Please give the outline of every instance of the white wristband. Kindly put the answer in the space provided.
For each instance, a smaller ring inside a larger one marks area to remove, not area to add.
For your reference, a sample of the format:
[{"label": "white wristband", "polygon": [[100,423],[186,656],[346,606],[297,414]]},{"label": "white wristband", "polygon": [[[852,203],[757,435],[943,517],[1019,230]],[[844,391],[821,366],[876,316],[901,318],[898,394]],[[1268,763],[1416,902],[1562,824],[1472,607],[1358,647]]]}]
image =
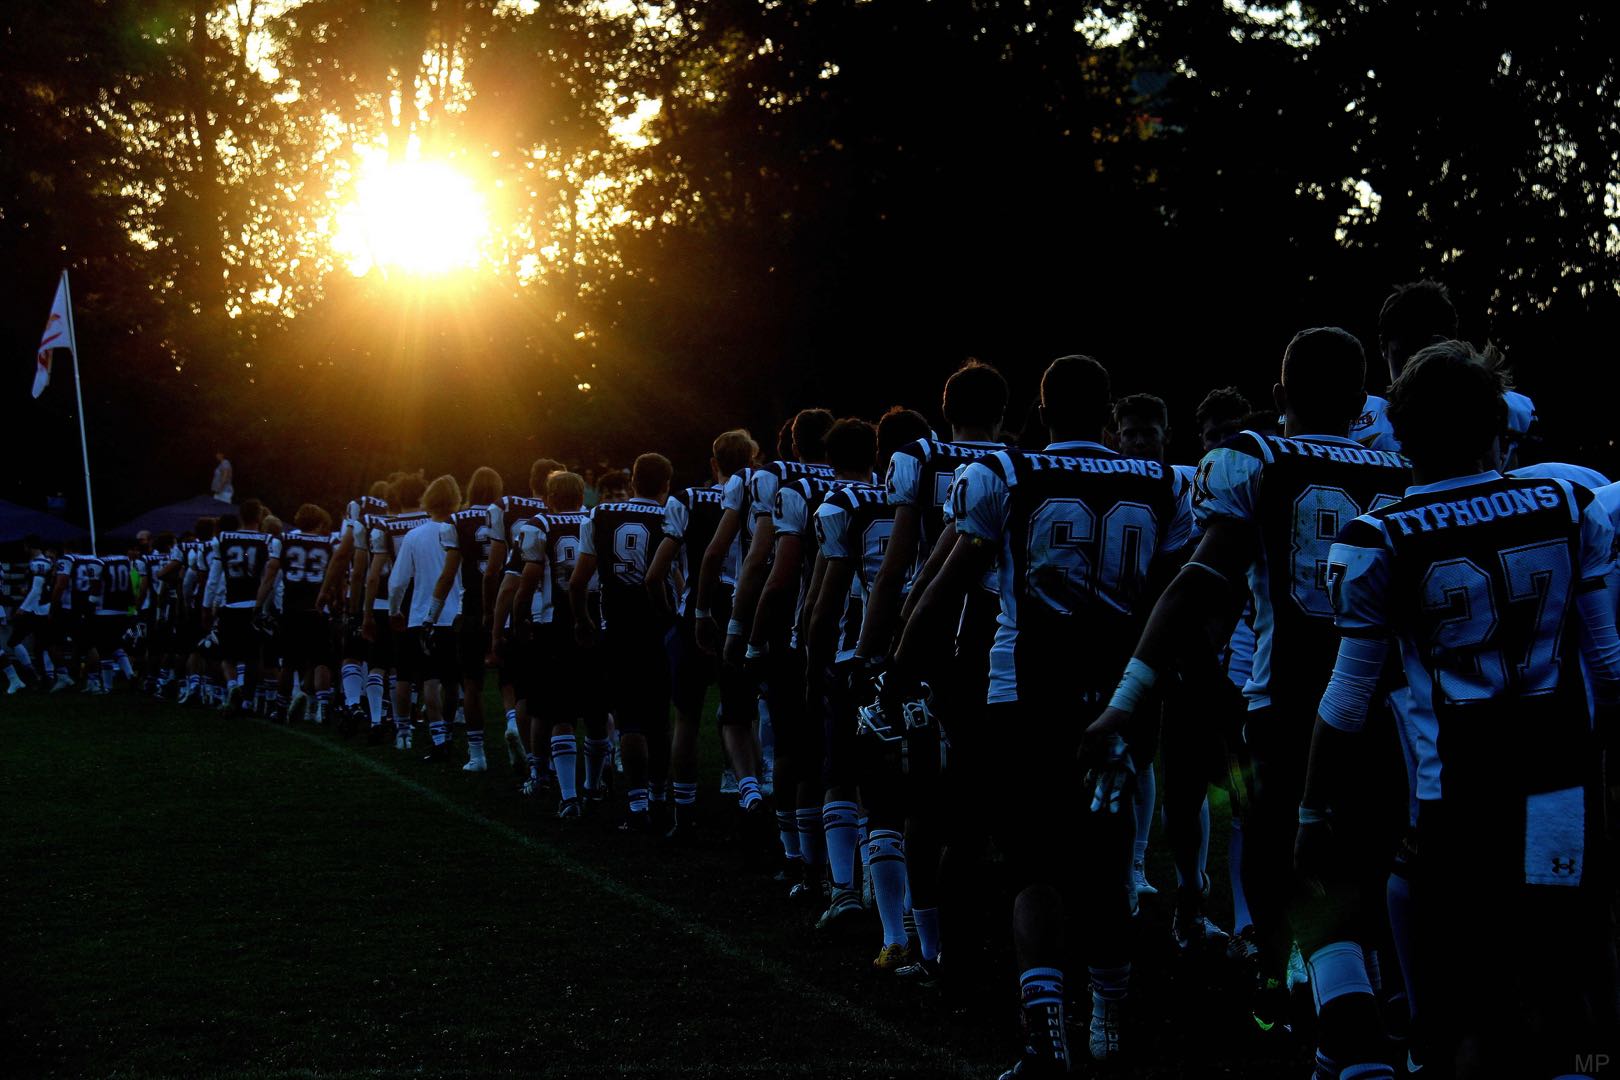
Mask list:
[{"label": "white wristband", "polygon": [[443,599],[435,598],[430,603],[427,612],[427,618],[426,620],[428,624],[437,624],[445,603]]},{"label": "white wristband", "polygon": [[1298,809],[1298,824],[1303,825],[1309,825],[1326,823],[1331,820],[1331,812],[1325,809],[1310,808],[1302,805]]},{"label": "white wristband", "polygon": [[765,655],[764,650],[750,643],[746,646],[745,657],[748,659],[755,659]]},{"label": "white wristband", "polygon": [[745,632],[739,620],[735,619],[731,619],[727,626],[726,632],[727,636],[740,636]]},{"label": "white wristband", "polygon": [[695,618],[700,619],[708,619],[712,617],[712,613],[709,609],[700,607],[695,610]]},{"label": "white wristband", "polygon": [[1108,707],[1127,713],[1133,714],[1140,704],[1142,699],[1153,686],[1156,680],[1156,672],[1141,660],[1134,657],[1128,663],[1121,680]]}]

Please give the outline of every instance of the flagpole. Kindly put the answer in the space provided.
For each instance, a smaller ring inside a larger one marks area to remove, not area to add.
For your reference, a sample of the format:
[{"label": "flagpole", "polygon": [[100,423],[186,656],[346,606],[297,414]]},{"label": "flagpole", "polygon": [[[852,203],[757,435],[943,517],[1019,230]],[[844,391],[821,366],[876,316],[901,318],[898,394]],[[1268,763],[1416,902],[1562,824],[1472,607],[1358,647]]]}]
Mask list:
[{"label": "flagpole", "polygon": [[84,467],[90,539],[93,556],[99,554],[97,547],[97,535],[95,523],[84,410],[78,358],[79,341],[73,319],[71,293],[68,277],[68,272],[65,268],[62,272],[62,284],[70,342],[74,345],[70,351],[73,361],[75,388]]}]

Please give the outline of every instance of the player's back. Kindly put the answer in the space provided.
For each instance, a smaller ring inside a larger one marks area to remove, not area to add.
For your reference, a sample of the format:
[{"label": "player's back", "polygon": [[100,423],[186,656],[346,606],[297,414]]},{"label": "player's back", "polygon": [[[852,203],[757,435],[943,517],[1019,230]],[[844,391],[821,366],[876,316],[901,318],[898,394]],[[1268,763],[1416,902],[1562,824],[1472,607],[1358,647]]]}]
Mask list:
[{"label": "player's back", "polygon": [[1247,523],[1256,530],[1258,546],[1248,574],[1255,610],[1256,646],[1251,674],[1243,690],[1253,709],[1274,703],[1312,716],[1332,670],[1338,644],[1326,578],[1331,546],[1342,528],[1365,512],[1397,500],[1410,482],[1410,465],[1400,454],[1366,448],[1347,438],[1316,435],[1289,437],[1244,431],[1205,456],[1199,468],[1193,494],[1197,523],[1207,529],[1213,519],[1226,517]]},{"label": "player's back", "polygon": [[653,619],[652,603],[645,590],[645,576],[652,554],[662,537],[664,506],[650,499],[636,498],[624,501],[599,503],[591,512],[588,528],[589,536],[581,549],[593,551],[597,558],[604,618],[612,627],[648,624]]},{"label": "player's back", "polygon": [[892,533],[897,505],[889,502],[885,488],[872,485],[849,484],[831,492],[823,499],[815,518],[818,549],[827,559],[850,559],[854,565],[854,576],[841,618],[836,659],[843,661],[853,656],[859,637],[865,604],[873,582],[880,568]]},{"label": "player's back", "polygon": [[333,533],[310,533],[294,530],[284,534],[280,541],[280,567],[282,586],[282,611],[287,612],[311,612],[317,610],[319,598],[335,546]]},{"label": "player's back", "polygon": [[802,478],[811,477],[827,480],[833,478],[834,472],[830,466],[778,459],[750,469],[748,477],[752,516],[773,515],[776,507],[776,496],[782,487]]},{"label": "player's back", "polygon": [[1401,643],[1419,734],[1419,798],[1450,796],[1452,776],[1468,776],[1482,796],[1490,786],[1524,784],[1527,791],[1548,791],[1585,782],[1580,771],[1590,759],[1590,717],[1582,672],[1575,593],[1604,577],[1612,563],[1612,529],[1599,513],[1587,515],[1592,493],[1564,480],[1506,477],[1491,473],[1412,489],[1402,500],[1367,513],[1346,528],[1334,550],[1333,584],[1341,627],[1346,634],[1393,632]]},{"label": "player's back", "polygon": [[582,529],[586,528],[590,520],[590,511],[548,511],[544,516],[547,533],[547,572],[551,579],[555,604],[562,605],[568,603],[568,589],[580,551]]},{"label": "player's back", "polygon": [[1005,448],[1002,444],[993,443],[944,441],[930,437],[903,446],[893,454],[888,465],[885,483],[888,500],[896,504],[917,506],[921,513],[919,565],[925,560],[944,528],[946,508],[952,484],[957,471],[971,461],[982,459]]},{"label": "player's back", "polygon": [[488,507],[488,521],[492,539],[501,541],[512,546],[516,527],[524,521],[545,512],[547,506],[542,498],[533,496],[505,495]]},{"label": "player's back", "polygon": [[[665,514],[665,531],[669,535],[678,537],[680,546],[680,566],[686,586],[680,601],[680,612],[686,614],[696,593],[698,571],[705,553],[716,532],[724,509],[724,489],[716,484],[704,487],[689,487],[672,495]],[[735,580],[736,567],[733,559],[738,548],[734,544],[732,556],[727,559],[727,567],[722,570],[722,580]]]},{"label": "player's back", "polygon": [[493,505],[469,507],[451,514],[451,522],[456,534],[457,549],[460,554],[459,580],[462,592],[461,609],[465,626],[476,626],[481,618],[483,609],[482,580],[487,569],[495,533]]},{"label": "player's back", "polygon": [[101,581],[99,613],[105,615],[128,615],[134,603],[134,567],[130,558],[125,555],[109,555],[100,557],[101,568],[100,573]]},{"label": "player's back", "polygon": [[991,659],[991,700],[1017,700],[1022,693],[1038,686],[1046,697],[1058,688],[1089,699],[1107,691],[1128,657],[1142,618],[1149,577],[1156,556],[1183,546],[1191,528],[1186,491],[1176,474],[1159,462],[1125,458],[1094,442],[1064,442],[1039,453],[1003,450],[970,464],[955,488],[957,528],[973,536],[1000,536],[1002,547],[998,560],[1002,611]]},{"label": "player's back", "polygon": [[263,532],[242,529],[222,532],[215,538],[224,580],[225,598],[224,602],[226,607],[249,607],[255,604],[263,573],[270,556],[273,538]]}]

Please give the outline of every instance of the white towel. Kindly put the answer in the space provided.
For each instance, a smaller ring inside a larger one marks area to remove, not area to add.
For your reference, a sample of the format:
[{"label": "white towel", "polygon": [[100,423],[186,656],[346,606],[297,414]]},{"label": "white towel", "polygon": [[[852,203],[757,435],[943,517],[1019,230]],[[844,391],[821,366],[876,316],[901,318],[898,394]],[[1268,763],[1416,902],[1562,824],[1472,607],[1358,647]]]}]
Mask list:
[{"label": "white towel", "polygon": [[1531,795],[1526,797],[1525,880],[1526,884],[1574,887],[1580,885],[1584,870],[1585,799],[1582,787]]}]

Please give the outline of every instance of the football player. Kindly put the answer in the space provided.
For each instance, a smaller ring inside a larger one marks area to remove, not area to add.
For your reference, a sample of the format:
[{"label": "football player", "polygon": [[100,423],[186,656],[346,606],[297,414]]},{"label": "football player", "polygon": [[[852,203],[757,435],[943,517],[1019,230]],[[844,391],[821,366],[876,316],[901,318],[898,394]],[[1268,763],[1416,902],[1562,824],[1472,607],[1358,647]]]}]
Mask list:
[{"label": "football player", "polygon": [[[294,517],[294,529],[282,535],[267,565],[258,601],[261,611],[271,604],[279,587],[281,616],[278,636],[284,650],[284,678],[290,681],[295,674],[302,688],[312,688],[321,707],[330,697],[331,674],[329,652],[331,641],[330,619],[319,603],[336,544],[327,511],[307,502],[299,507]],[[298,722],[308,716],[309,694],[301,689],[291,697],[287,719]],[[317,723],[325,721],[324,708],[317,706]]]},{"label": "football player", "polygon": [[[698,609],[699,568],[730,509],[725,503],[726,487],[753,463],[758,447],[746,430],[725,432],[712,443],[711,486],[687,488],[671,496],[664,511],[663,538],[649,568],[645,587],[656,605],[668,594],[667,583],[672,567],[684,581],[675,620],[666,641],[670,657],[675,724],[671,752],[676,824],[669,837],[678,840],[692,828],[697,788],[698,738],[708,687],[720,678],[722,697],[719,716],[724,749],[738,776],[738,805],[748,815],[762,813],[756,749],[752,731],[756,702],[755,691],[732,668],[721,674],[712,654],[699,649],[696,625],[700,620],[713,627],[716,620],[714,608]],[[727,590],[735,581],[741,550],[736,535],[737,517],[732,514],[730,550],[719,571],[719,586],[708,601],[726,615]]]},{"label": "football player", "polygon": [[[980,751],[999,755],[992,774],[1021,777],[998,801],[997,839],[1011,865],[1018,889],[1012,917],[1025,1029],[1025,1050],[1009,1076],[1067,1071],[1070,1063],[1064,1017],[1062,924],[1065,901],[1081,906],[1092,993],[1089,1048],[1094,1060],[1112,1059],[1120,1053],[1120,1016],[1130,974],[1131,852],[1134,830],[1129,798],[1106,800],[1090,814],[1071,797],[1077,781],[1079,735],[1070,722],[1073,708],[1104,699],[1148,594],[1150,576],[1186,543],[1192,525],[1187,490],[1179,476],[1158,462],[1124,459],[1099,441],[1110,416],[1109,373],[1089,356],[1067,356],[1052,362],[1041,379],[1040,414],[1051,438],[1044,452],[1001,451],[969,464],[953,490],[956,543],[907,623],[884,689],[900,699],[948,653],[941,641],[966,595],[992,566],[999,572],[1002,612],[994,646],[985,723],[998,737],[980,740]],[[1108,747],[1110,761],[1128,766],[1130,757],[1120,739]]]},{"label": "football player", "polygon": [[[483,602],[491,613],[491,658],[495,663],[505,711],[505,738],[510,764],[525,765],[531,778],[540,776],[539,761],[542,745],[523,746],[523,731],[530,726],[526,705],[517,690],[524,677],[505,639],[510,602],[517,583],[516,577],[508,575],[508,569],[521,570],[521,556],[512,543],[517,525],[545,510],[544,491],[549,476],[565,468],[555,459],[539,458],[531,464],[528,479],[529,495],[506,494],[492,504],[489,517],[490,546],[484,580]],[[506,605],[500,604],[504,589]]]},{"label": "football player", "polygon": [[[628,815],[623,828],[632,832],[651,829],[650,785],[662,786],[668,769],[669,669],[663,648],[666,620],[653,606],[645,590],[645,572],[659,540],[672,469],[666,457],[648,452],[636,458],[631,477],[632,498],[621,502],[600,502],[591,512],[589,524],[581,531],[579,552],[568,590],[576,639],[582,649],[597,645],[599,634],[614,718],[620,733],[627,789]],[[600,564],[601,627],[589,607],[589,585]]]},{"label": "football player", "polygon": [[448,554],[459,547],[452,516],[462,503],[461,491],[455,477],[443,474],[428,485],[420,498],[427,521],[393,534],[393,563],[388,576],[388,611],[394,633],[402,635],[394,652],[401,689],[396,695],[396,715],[408,715],[408,694],[403,687],[419,688],[432,745],[424,760],[439,762],[450,760],[450,723],[444,707],[443,685],[446,680],[454,684],[460,676],[453,626],[460,613],[461,590],[453,587],[443,599],[435,595],[434,586],[441,580]]},{"label": "football player", "polygon": [[[1193,500],[1202,534],[1197,549],[1155,607],[1111,704],[1089,729],[1093,739],[1114,735],[1164,671],[1200,669],[1216,646],[1208,628],[1234,619],[1245,576],[1254,605],[1257,642],[1243,732],[1254,772],[1253,796],[1245,817],[1243,879],[1260,949],[1261,974],[1279,986],[1296,933],[1316,990],[1320,1060],[1329,1068],[1370,1065],[1379,1032],[1371,1001],[1341,974],[1352,961],[1359,966],[1375,909],[1365,889],[1393,850],[1393,836],[1369,831],[1341,870],[1348,916],[1323,911],[1297,888],[1290,853],[1314,709],[1326,681],[1336,643],[1326,577],[1329,549],[1340,528],[1368,509],[1396,500],[1410,479],[1407,461],[1394,452],[1365,449],[1347,436],[1361,402],[1366,360],[1359,341],[1338,327],[1302,330],[1286,348],[1274,402],[1286,418],[1283,437],[1243,433],[1206,455],[1199,467]],[[1395,762],[1392,740],[1387,752],[1368,755],[1369,799],[1380,799]],[[1178,916],[1188,927],[1202,919],[1200,889],[1185,885],[1177,892]]]},{"label": "football player", "polygon": [[[400,474],[389,487],[389,513],[367,519],[368,551],[361,634],[370,645],[367,693],[371,699],[372,741],[384,741],[377,728],[385,722],[382,704],[383,690],[397,664],[400,645],[394,638],[390,604],[389,579],[400,541],[411,531],[430,522],[428,514],[419,507],[426,485],[420,474]],[[410,686],[405,680],[395,680],[392,689],[395,749],[410,749],[412,745]],[[407,667],[414,663],[415,657],[405,660]]]},{"label": "football player", "polygon": [[272,538],[262,531],[263,506],[256,498],[243,500],[233,522],[231,515],[221,515],[220,529],[211,546],[208,591],[223,660],[222,669],[226,679],[226,697],[222,711],[235,712],[254,699],[250,689],[258,678],[259,638],[253,626],[259,590],[271,552]]},{"label": "football player", "polygon": [[[460,608],[455,636],[456,659],[465,712],[468,758],[464,771],[481,772],[487,768],[484,746],[484,717],[482,696],[485,674],[485,647],[490,635],[492,613],[484,604],[484,589],[494,534],[491,514],[503,496],[503,481],[499,473],[487,466],[477,468],[470,477],[467,492],[467,506],[451,514],[455,544],[446,550],[444,566],[432,592],[433,602],[443,607],[453,590],[460,591]],[[438,611],[429,610],[437,622]]]},{"label": "football player", "polygon": [[[1614,965],[1601,826],[1601,741],[1613,737],[1606,722],[1594,727],[1583,662],[1606,720],[1620,697],[1620,643],[1605,579],[1613,568],[1613,526],[1587,490],[1560,479],[1503,477],[1495,468],[1507,410],[1500,377],[1463,342],[1446,342],[1418,351],[1391,389],[1388,419],[1412,465],[1414,484],[1398,502],[1371,509],[1347,524],[1328,556],[1327,586],[1341,640],[1315,725],[1308,776],[1298,811],[1297,863],[1307,879],[1327,875],[1346,834],[1364,826],[1355,792],[1367,780],[1351,771],[1393,639],[1411,687],[1405,718],[1416,730],[1417,856],[1411,874],[1418,1060],[1459,1076],[1541,1076],[1565,1073],[1573,1048],[1597,1045],[1595,1024],[1613,1024]],[[1342,984],[1370,993],[1365,970],[1348,960],[1321,980],[1318,996]],[[1513,925],[1513,947],[1492,947],[1493,927]]]}]

